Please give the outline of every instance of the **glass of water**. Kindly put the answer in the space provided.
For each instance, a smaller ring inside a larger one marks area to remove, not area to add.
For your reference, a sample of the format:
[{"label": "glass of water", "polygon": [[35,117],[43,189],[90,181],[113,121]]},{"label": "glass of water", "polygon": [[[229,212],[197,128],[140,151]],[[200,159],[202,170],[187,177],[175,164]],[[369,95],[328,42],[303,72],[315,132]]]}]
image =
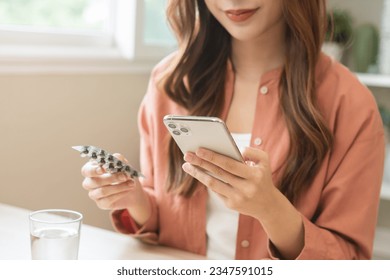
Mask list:
[{"label": "glass of water", "polygon": [[30,213],[29,217],[30,225],[31,250],[32,260],[77,260],[78,256],[79,242],[81,225],[83,216],[79,213],[71,210],[55,209],[49,209],[45,210],[41,210]]}]

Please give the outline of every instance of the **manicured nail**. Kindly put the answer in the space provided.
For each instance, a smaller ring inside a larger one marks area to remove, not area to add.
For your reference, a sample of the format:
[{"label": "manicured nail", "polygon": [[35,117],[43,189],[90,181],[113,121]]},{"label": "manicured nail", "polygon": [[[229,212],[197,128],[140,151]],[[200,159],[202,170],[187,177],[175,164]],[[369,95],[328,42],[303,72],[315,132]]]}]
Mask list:
[{"label": "manicured nail", "polygon": [[197,150],[196,153],[197,156],[201,157],[205,156],[205,150],[200,148],[200,149]]},{"label": "manicured nail", "polygon": [[126,174],[122,173],[120,174],[119,175],[119,180],[122,182],[124,182],[128,180],[128,176],[127,178]]},{"label": "manicured nail", "polygon": [[95,170],[96,174],[101,175],[105,172],[104,171],[103,168],[99,166],[99,168],[98,166]]},{"label": "manicured nail", "polygon": [[187,153],[184,155],[184,159],[185,161],[189,161],[193,160],[194,156],[192,153]]},{"label": "manicured nail", "polygon": [[191,164],[189,163],[184,163],[182,166],[182,167],[185,172],[189,172],[191,168]]}]

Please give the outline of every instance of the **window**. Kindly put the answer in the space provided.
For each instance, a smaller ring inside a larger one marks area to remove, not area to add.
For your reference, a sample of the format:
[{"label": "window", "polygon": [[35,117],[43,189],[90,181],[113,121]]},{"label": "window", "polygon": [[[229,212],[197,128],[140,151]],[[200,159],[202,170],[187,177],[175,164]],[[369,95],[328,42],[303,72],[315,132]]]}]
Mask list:
[{"label": "window", "polygon": [[165,8],[168,0],[144,0],[142,1],[137,1],[137,5],[136,10],[137,10],[136,21],[137,31],[135,43],[135,52],[137,57],[146,59],[154,57],[160,53],[166,53],[175,48],[175,40],[168,26],[165,16]]},{"label": "window", "polygon": [[110,45],[110,34],[113,32],[111,10],[111,0],[68,0],[64,1],[60,0],[2,0],[0,3],[0,21],[1,43],[6,44],[22,44],[22,43],[34,45],[39,44],[62,44],[75,45],[103,43],[106,45]]},{"label": "window", "polygon": [[155,45],[172,46],[174,43],[174,38],[168,27],[167,22],[165,19],[165,8],[167,0],[158,0],[160,1],[152,0],[145,0],[144,17],[145,32],[144,33],[144,43],[147,45]]},{"label": "window", "polygon": [[[150,61],[152,64],[175,48],[175,40],[169,29],[165,19],[165,7],[167,0],[36,0],[0,0],[0,70],[5,59],[8,63],[13,58],[20,63],[22,58],[29,58],[29,62],[45,59],[50,61],[53,66],[53,60],[60,59],[63,65],[72,62],[69,58],[74,57],[73,63],[85,63],[95,59],[94,65],[102,64],[119,63],[128,65],[128,61]],[[123,58],[127,58],[127,62],[123,62]]]},{"label": "window", "polygon": [[54,0],[2,0],[0,3],[0,10],[1,26],[7,26],[28,27],[39,28],[64,29],[64,30],[102,32],[108,31],[109,13],[109,0],[68,0],[64,1]]}]

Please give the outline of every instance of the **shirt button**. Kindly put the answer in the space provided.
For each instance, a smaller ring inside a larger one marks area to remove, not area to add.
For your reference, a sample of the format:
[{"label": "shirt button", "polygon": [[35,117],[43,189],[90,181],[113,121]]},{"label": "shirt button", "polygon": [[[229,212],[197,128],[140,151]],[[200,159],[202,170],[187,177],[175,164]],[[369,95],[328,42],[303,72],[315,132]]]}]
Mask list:
[{"label": "shirt button", "polygon": [[263,142],[261,138],[257,137],[259,138],[255,138],[254,143],[256,146],[260,146],[262,143]]},{"label": "shirt button", "polygon": [[261,94],[266,95],[267,94],[269,90],[267,86],[262,86],[260,89]]},{"label": "shirt button", "polygon": [[248,248],[250,244],[251,243],[247,240],[242,240],[241,243],[241,247],[246,248]]}]

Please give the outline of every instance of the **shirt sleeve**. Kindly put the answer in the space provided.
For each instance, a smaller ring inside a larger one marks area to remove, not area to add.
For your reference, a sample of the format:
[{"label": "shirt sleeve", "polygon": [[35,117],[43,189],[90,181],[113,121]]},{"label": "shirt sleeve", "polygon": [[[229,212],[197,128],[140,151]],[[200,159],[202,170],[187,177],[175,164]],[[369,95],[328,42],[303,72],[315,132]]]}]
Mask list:
[{"label": "shirt sleeve", "polygon": [[154,125],[153,120],[153,107],[155,102],[154,97],[156,90],[155,76],[157,71],[155,70],[152,74],[147,91],[140,106],[138,117],[138,125],[140,136],[140,160],[141,172],[144,174],[145,178],[140,178],[140,181],[145,191],[149,198],[152,209],[150,218],[144,225],[140,226],[135,222],[127,210],[116,210],[111,212],[111,219],[114,229],[125,234],[129,234],[146,242],[156,244],[158,241],[158,207],[156,201],[154,189],[153,150],[153,138],[154,140],[153,129]]},{"label": "shirt sleeve", "polygon": [[[345,156],[335,175],[325,187],[322,196],[317,216],[310,220],[302,214],[304,232],[304,248],[296,259],[371,259],[373,242],[377,217],[377,210],[382,179],[384,155],[384,137],[382,133],[373,136],[372,140],[355,143]],[[268,248],[270,256],[274,259],[281,258],[276,249],[270,241]]]},{"label": "shirt sleeve", "polygon": [[[371,259],[376,226],[382,181],[385,151],[385,141],[383,125],[374,99],[367,89],[359,87],[350,94],[341,96],[339,104],[335,109],[333,130],[334,134],[334,144],[323,167],[325,175],[323,184],[320,184],[318,205],[314,214],[309,217],[302,214],[304,233],[304,247],[297,259]],[[268,244],[269,254],[274,258],[280,257],[271,242]],[[305,199],[318,199],[313,196]]]}]

